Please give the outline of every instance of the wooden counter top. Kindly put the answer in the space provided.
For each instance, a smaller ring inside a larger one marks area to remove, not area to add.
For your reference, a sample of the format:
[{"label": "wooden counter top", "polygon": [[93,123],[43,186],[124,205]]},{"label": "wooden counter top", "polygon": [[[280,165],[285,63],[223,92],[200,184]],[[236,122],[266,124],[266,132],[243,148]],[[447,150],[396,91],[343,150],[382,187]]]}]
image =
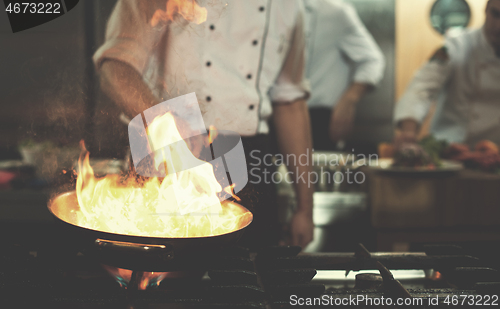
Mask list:
[{"label": "wooden counter top", "polygon": [[431,227],[482,226],[500,225],[500,175],[473,170],[466,169],[456,173],[444,175],[424,175],[414,176],[375,172],[371,171],[367,172],[369,184],[369,195],[373,226],[377,228],[408,228]]}]

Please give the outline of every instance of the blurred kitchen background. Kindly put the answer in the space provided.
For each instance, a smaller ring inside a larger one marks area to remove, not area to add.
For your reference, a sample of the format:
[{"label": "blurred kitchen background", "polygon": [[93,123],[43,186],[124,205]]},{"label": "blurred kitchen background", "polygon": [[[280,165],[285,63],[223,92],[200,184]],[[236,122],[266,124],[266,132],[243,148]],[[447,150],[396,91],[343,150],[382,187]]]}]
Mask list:
[{"label": "blurred kitchen background", "polygon": [[[91,58],[94,52],[103,42],[105,25],[116,1],[96,1],[82,0],[75,8],[63,16],[40,26],[13,34],[5,14],[0,14],[0,55],[1,67],[0,160],[20,159],[18,152],[19,147],[42,143],[59,151],[40,165],[36,173],[59,174],[62,166],[70,169],[78,152],[78,142],[83,138],[94,157],[123,159],[125,155],[118,146],[128,143],[126,127],[119,120],[119,111],[100,91]],[[491,233],[491,226],[497,224],[498,210],[492,209],[498,198],[499,177],[491,176],[483,184],[471,179],[392,179],[386,175],[374,175],[363,185],[344,188],[320,188],[316,197],[317,235],[321,235],[309,249],[318,251],[337,250],[349,250],[358,242],[364,242],[370,250],[407,251],[422,243],[431,241],[456,242],[500,241],[498,232]],[[356,8],[362,20],[383,51],[386,62],[384,78],[379,87],[360,102],[356,118],[355,130],[351,142],[359,152],[376,153],[378,143],[391,141],[394,133],[392,118],[393,106],[404,91],[415,72],[443,42],[443,36],[432,27],[430,13],[435,0],[349,0]],[[24,220],[41,223],[51,218],[44,207],[31,210],[22,209],[36,203],[43,204],[49,193],[41,197],[24,187],[23,198],[7,190],[0,193],[0,221],[5,222],[19,222],[17,215],[21,213]],[[487,0],[467,0],[471,12],[468,27],[479,27],[484,21],[484,11]],[[464,204],[475,203],[480,200],[485,202],[475,208],[476,217],[471,218]],[[286,188],[281,188],[281,202],[292,203]],[[463,207],[458,214],[450,217],[447,213],[449,207]],[[476,192],[465,197],[460,190]],[[47,163],[55,160],[59,162],[52,167]],[[477,213],[482,206],[483,216]],[[485,219],[488,227],[482,226]]]},{"label": "blurred kitchen background", "polygon": [[[61,145],[74,143],[83,138],[106,155],[120,156],[115,145],[126,142],[121,125],[117,123],[111,126],[108,120],[115,119],[118,112],[100,92],[90,57],[103,41],[106,22],[116,1],[82,1],[63,17],[37,27],[12,34],[6,16],[0,17],[0,34],[2,41],[0,52],[2,63],[2,89],[0,96],[2,107],[0,126],[0,144],[8,149],[16,149],[20,141],[28,139],[49,140]],[[431,26],[430,11],[435,0],[410,1],[406,0],[349,0],[356,8],[362,20],[383,51],[387,63],[383,80],[377,90],[364,98],[358,108],[355,130],[351,141],[362,150],[375,151],[378,143],[391,140],[393,135],[392,113],[394,104],[403,92],[414,73],[442,43],[443,37]],[[477,27],[483,23],[486,0],[468,1],[471,12],[469,27]]]}]

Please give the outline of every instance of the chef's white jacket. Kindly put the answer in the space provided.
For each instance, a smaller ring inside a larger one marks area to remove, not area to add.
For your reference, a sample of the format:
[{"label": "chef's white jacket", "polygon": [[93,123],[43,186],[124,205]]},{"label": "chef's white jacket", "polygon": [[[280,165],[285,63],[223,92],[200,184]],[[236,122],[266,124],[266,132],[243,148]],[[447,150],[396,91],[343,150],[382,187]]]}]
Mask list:
[{"label": "chef's white jacket", "polygon": [[464,142],[472,145],[484,138],[500,144],[500,58],[496,57],[494,50],[487,41],[482,28],[467,31],[459,36],[446,39],[445,46],[449,57],[448,61],[431,60],[418,71],[406,92],[396,106],[394,118],[396,122],[406,118],[412,118],[421,123],[426,116],[433,101],[437,101],[436,112],[432,121],[431,132],[436,138],[447,140],[451,142]]},{"label": "chef's white jacket", "polygon": [[206,8],[208,12],[207,20],[199,25],[188,22],[178,15],[172,23],[162,21],[154,27],[149,23],[156,9],[166,10],[166,1],[119,0],[107,24],[105,43],[94,54],[94,61],[98,69],[105,59],[114,59],[127,63],[140,73],[148,85],[159,98],[165,100],[189,93],[196,92],[206,127],[213,125],[219,129],[234,130],[244,137],[268,132],[267,120],[272,113],[272,103],[288,103],[300,99],[308,99],[309,87],[305,79],[305,41],[303,29],[303,3],[299,0],[196,0],[199,5]]},{"label": "chef's white jacket", "polygon": [[377,85],[383,77],[385,65],[385,60],[381,50],[363,24],[352,5],[341,0],[304,0],[306,12],[306,41],[308,54],[306,68],[306,75],[311,84],[311,95],[308,101],[309,107],[325,107],[332,108],[337,102],[350,84],[356,82],[372,85]]}]

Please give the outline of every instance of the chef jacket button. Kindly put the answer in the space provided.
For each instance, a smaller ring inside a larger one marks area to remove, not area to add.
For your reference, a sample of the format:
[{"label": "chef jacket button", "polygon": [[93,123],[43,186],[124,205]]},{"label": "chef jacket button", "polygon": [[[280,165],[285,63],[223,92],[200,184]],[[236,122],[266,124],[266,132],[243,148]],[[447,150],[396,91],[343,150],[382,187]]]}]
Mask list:
[{"label": "chef jacket button", "polygon": [[264,5],[263,7],[262,5],[259,9],[259,11],[263,12],[265,9]]},{"label": "chef jacket button", "polygon": [[209,26],[210,30],[214,30],[215,28],[215,26],[213,24]]},{"label": "chef jacket button", "polygon": [[248,109],[253,110],[255,106],[253,104],[248,107],[250,108]]},{"label": "chef jacket button", "polygon": [[246,77],[248,78],[246,79],[251,79],[252,77],[251,73],[250,75],[249,73]]},{"label": "chef jacket button", "polygon": [[207,102],[210,102],[211,101],[211,97],[209,96],[207,96],[206,99]]},{"label": "chef jacket button", "polygon": [[258,43],[257,39],[256,41],[255,39],[252,43],[253,45],[257,45]]},{"label": "chef jacket button", "polygon": [[209,61],[207,61],[206,64],[207,67],[211,66],[211,62]]}]

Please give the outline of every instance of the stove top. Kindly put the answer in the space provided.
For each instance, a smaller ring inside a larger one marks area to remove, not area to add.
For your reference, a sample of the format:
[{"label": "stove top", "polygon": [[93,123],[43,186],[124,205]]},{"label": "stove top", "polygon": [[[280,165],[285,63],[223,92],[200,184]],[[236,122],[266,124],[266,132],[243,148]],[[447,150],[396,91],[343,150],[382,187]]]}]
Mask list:
[{"label": "stove top", "polygon": [[[228,248],[214,255],[198,257],[196,261],[186,261],[184,270],[181,264],[174,270],[186,273],[199,273],[199,275],[164,279],[160,283],[153,282],[144,291],[117,281],[97,262],[76,251],[59,246],[36,248],[18,245],[9,245],[0,256],[0,288],[4,296],[0,301],[10,305],[5,308],[142,308],[283,308],[299,305],[354,305],[364,307],[384,305],[395,305],[398,300],[404,305],[435,308],[452,306],[489,305],[499,304],[500,278],[499,272],[483,264],[480,260],[465,254],[457,246],[426,246],[425,252],[409,253],[370,253],[361,245],[353,253],[300,253],[299,247],[269,247],[253,253],[241,247]],[[139,273],[142,277],[148,273]]]}]

